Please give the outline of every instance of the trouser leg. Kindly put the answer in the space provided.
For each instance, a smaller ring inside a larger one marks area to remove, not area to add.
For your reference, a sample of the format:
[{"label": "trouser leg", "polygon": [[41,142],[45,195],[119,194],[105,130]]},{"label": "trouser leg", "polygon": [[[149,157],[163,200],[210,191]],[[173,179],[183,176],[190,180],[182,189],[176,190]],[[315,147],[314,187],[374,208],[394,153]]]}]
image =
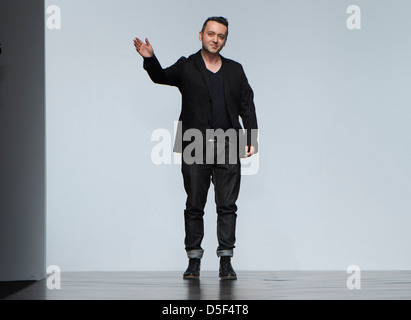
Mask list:
[{"label": "trouser leg", "polygon": [[204,224],[203,220],[204,212],[204,208],[206,203],[208,191],[210,185],[211,171],[211,166],[204,164],[186,164],[183,160],[182,165],[182,170],[185,192],[186,190],[187,196],[186,207],[184,212],[185,228],[185,248],[188,258],[202,258],[203,252],[201,245],[204,235]]},{"label": "trouser leg", "polygon": [[236,164],[218,164],[213,167],[212,176],[215,192],[215,199],[217,211],[217,236],[219,245],[217,249],[217,256],[233,256],[233,250],[235,247],[236,236],[235,238],[237,211],[237,207],[236,202],[239,194],[241,177],[241,165],[239,160]]}]

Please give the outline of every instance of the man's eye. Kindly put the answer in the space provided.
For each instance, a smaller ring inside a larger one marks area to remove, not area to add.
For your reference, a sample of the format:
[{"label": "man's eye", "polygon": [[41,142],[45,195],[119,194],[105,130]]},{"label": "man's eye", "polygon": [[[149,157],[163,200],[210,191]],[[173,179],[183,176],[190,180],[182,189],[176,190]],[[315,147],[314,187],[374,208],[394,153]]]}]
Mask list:
[{"label": "man's eye", "polygon": [[225,36],[220,35],[219,37],[221,40],[225,40]]}]

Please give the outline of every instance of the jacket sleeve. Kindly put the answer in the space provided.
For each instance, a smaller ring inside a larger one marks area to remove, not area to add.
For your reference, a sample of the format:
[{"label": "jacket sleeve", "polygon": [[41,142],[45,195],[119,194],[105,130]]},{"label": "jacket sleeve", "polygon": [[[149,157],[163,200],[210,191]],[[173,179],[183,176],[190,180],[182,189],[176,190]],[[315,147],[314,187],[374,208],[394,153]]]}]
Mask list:
[{"label": "jacket sleeve", "polygon": [[257,119],[254,101],[254,94],[252,89],[248,81],[244,71],[241,66],[242,76],[241,74],[242,79],[241,81],[242,85],[240,106],[239,113],[240,116],[247,134],[247,145],[251,145],[255,147],[256,154],[258,151],[258,143],[257,139],[258,135],[258,128]]},{"label": "jacket sleeve", "polygon": [[179,87],[181,82],[182,68],[186,58],[182,57],[173,65],[167,68],[163,69],[156,56],[154,55],[150,58],[144,58],[143,68],[146,70],[151,79],[154,83]]}]

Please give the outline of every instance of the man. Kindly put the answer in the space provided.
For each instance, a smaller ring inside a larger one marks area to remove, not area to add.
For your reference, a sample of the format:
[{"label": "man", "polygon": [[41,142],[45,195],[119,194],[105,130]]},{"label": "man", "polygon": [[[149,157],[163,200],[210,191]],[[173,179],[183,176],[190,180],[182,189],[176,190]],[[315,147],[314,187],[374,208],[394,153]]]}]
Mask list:
[{"label": "man", "polygon": [[[228,33],[228,21],[222,17],[211,17],[206,20],[199,34],[199,39],[202,43],[202,49],[188,58],[182,57],[173,66],[163,69],[156,57],[152,46],[146,37],[145,42],[137,38],[133,40],[137,51],[144,59],[144,68],[155,83],[178,87],[182,95],[182,109],[179,120],[181,126],[183,141],[176,141],[174,151],[182,153],[182,173],[187,197],[185,213],[185,248],[190,262],[183,279],[198,279],[200,275],[200,262],[203,255],[201,244],[204,235],[203,218],[210,180],[214,183],[215,197],[218,217],[217,222],[217,230],[218,242],[217,255],[220,259],[219,275],[221,279],[236,280],[237,276],[231,264],[234,249],[237,212],[236,202],[240,186],[241,168],[240,157],[249,157],[256,153],[258,148],[256,135],[257,121],[253,99],[253,93],[242,67],[238,62],[221,57],[220,52],[226,44]],[[193,133],[201,133],[200,146],[192,151],[190,138],[199,136]],[[229,131],[239,132],[234,143],[227,135]],[[242,127],[238,120],[240,116],[247,132],[246,137],[242,135]],[[232,162],[232,149],[239,151]]]}]

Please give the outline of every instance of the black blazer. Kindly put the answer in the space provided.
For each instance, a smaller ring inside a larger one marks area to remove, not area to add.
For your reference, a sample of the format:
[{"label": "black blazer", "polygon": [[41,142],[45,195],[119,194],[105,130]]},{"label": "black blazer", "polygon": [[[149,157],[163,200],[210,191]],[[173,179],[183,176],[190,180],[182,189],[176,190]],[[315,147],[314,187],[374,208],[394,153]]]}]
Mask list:
[{"label": "black blazer", "polygon": [[[200,51],[188,57],[182,57],[173,65],[167,68],[163,69],[155,55],[153,57],[144,59],[144,68],[148,73],[154,83],[178,87],[182,95],[182,107],[179,119],[181,125],[182,135],[187,129],[194,128],[198,129],[204,134],[210,127],[212,112],[212,103],[207,70]],[[258,129],[254,101],[254,94],[249,84],[242,66],[237,62],[221,57],[224,77],[225,99],[229,116],[234,129],[243,134],[243,129],[239,121],[239,115],[246,130],[247,128],[247,145],[253,145],[258,152],[257,130],[250,134],[253,129]],[[191,142],[187,143],[175,140],[174,152],[182,152],[183,148]],[[243,154],[244,149],[240,144],[239,155]],[[183,137],[177,133],[177,137]]]}]

